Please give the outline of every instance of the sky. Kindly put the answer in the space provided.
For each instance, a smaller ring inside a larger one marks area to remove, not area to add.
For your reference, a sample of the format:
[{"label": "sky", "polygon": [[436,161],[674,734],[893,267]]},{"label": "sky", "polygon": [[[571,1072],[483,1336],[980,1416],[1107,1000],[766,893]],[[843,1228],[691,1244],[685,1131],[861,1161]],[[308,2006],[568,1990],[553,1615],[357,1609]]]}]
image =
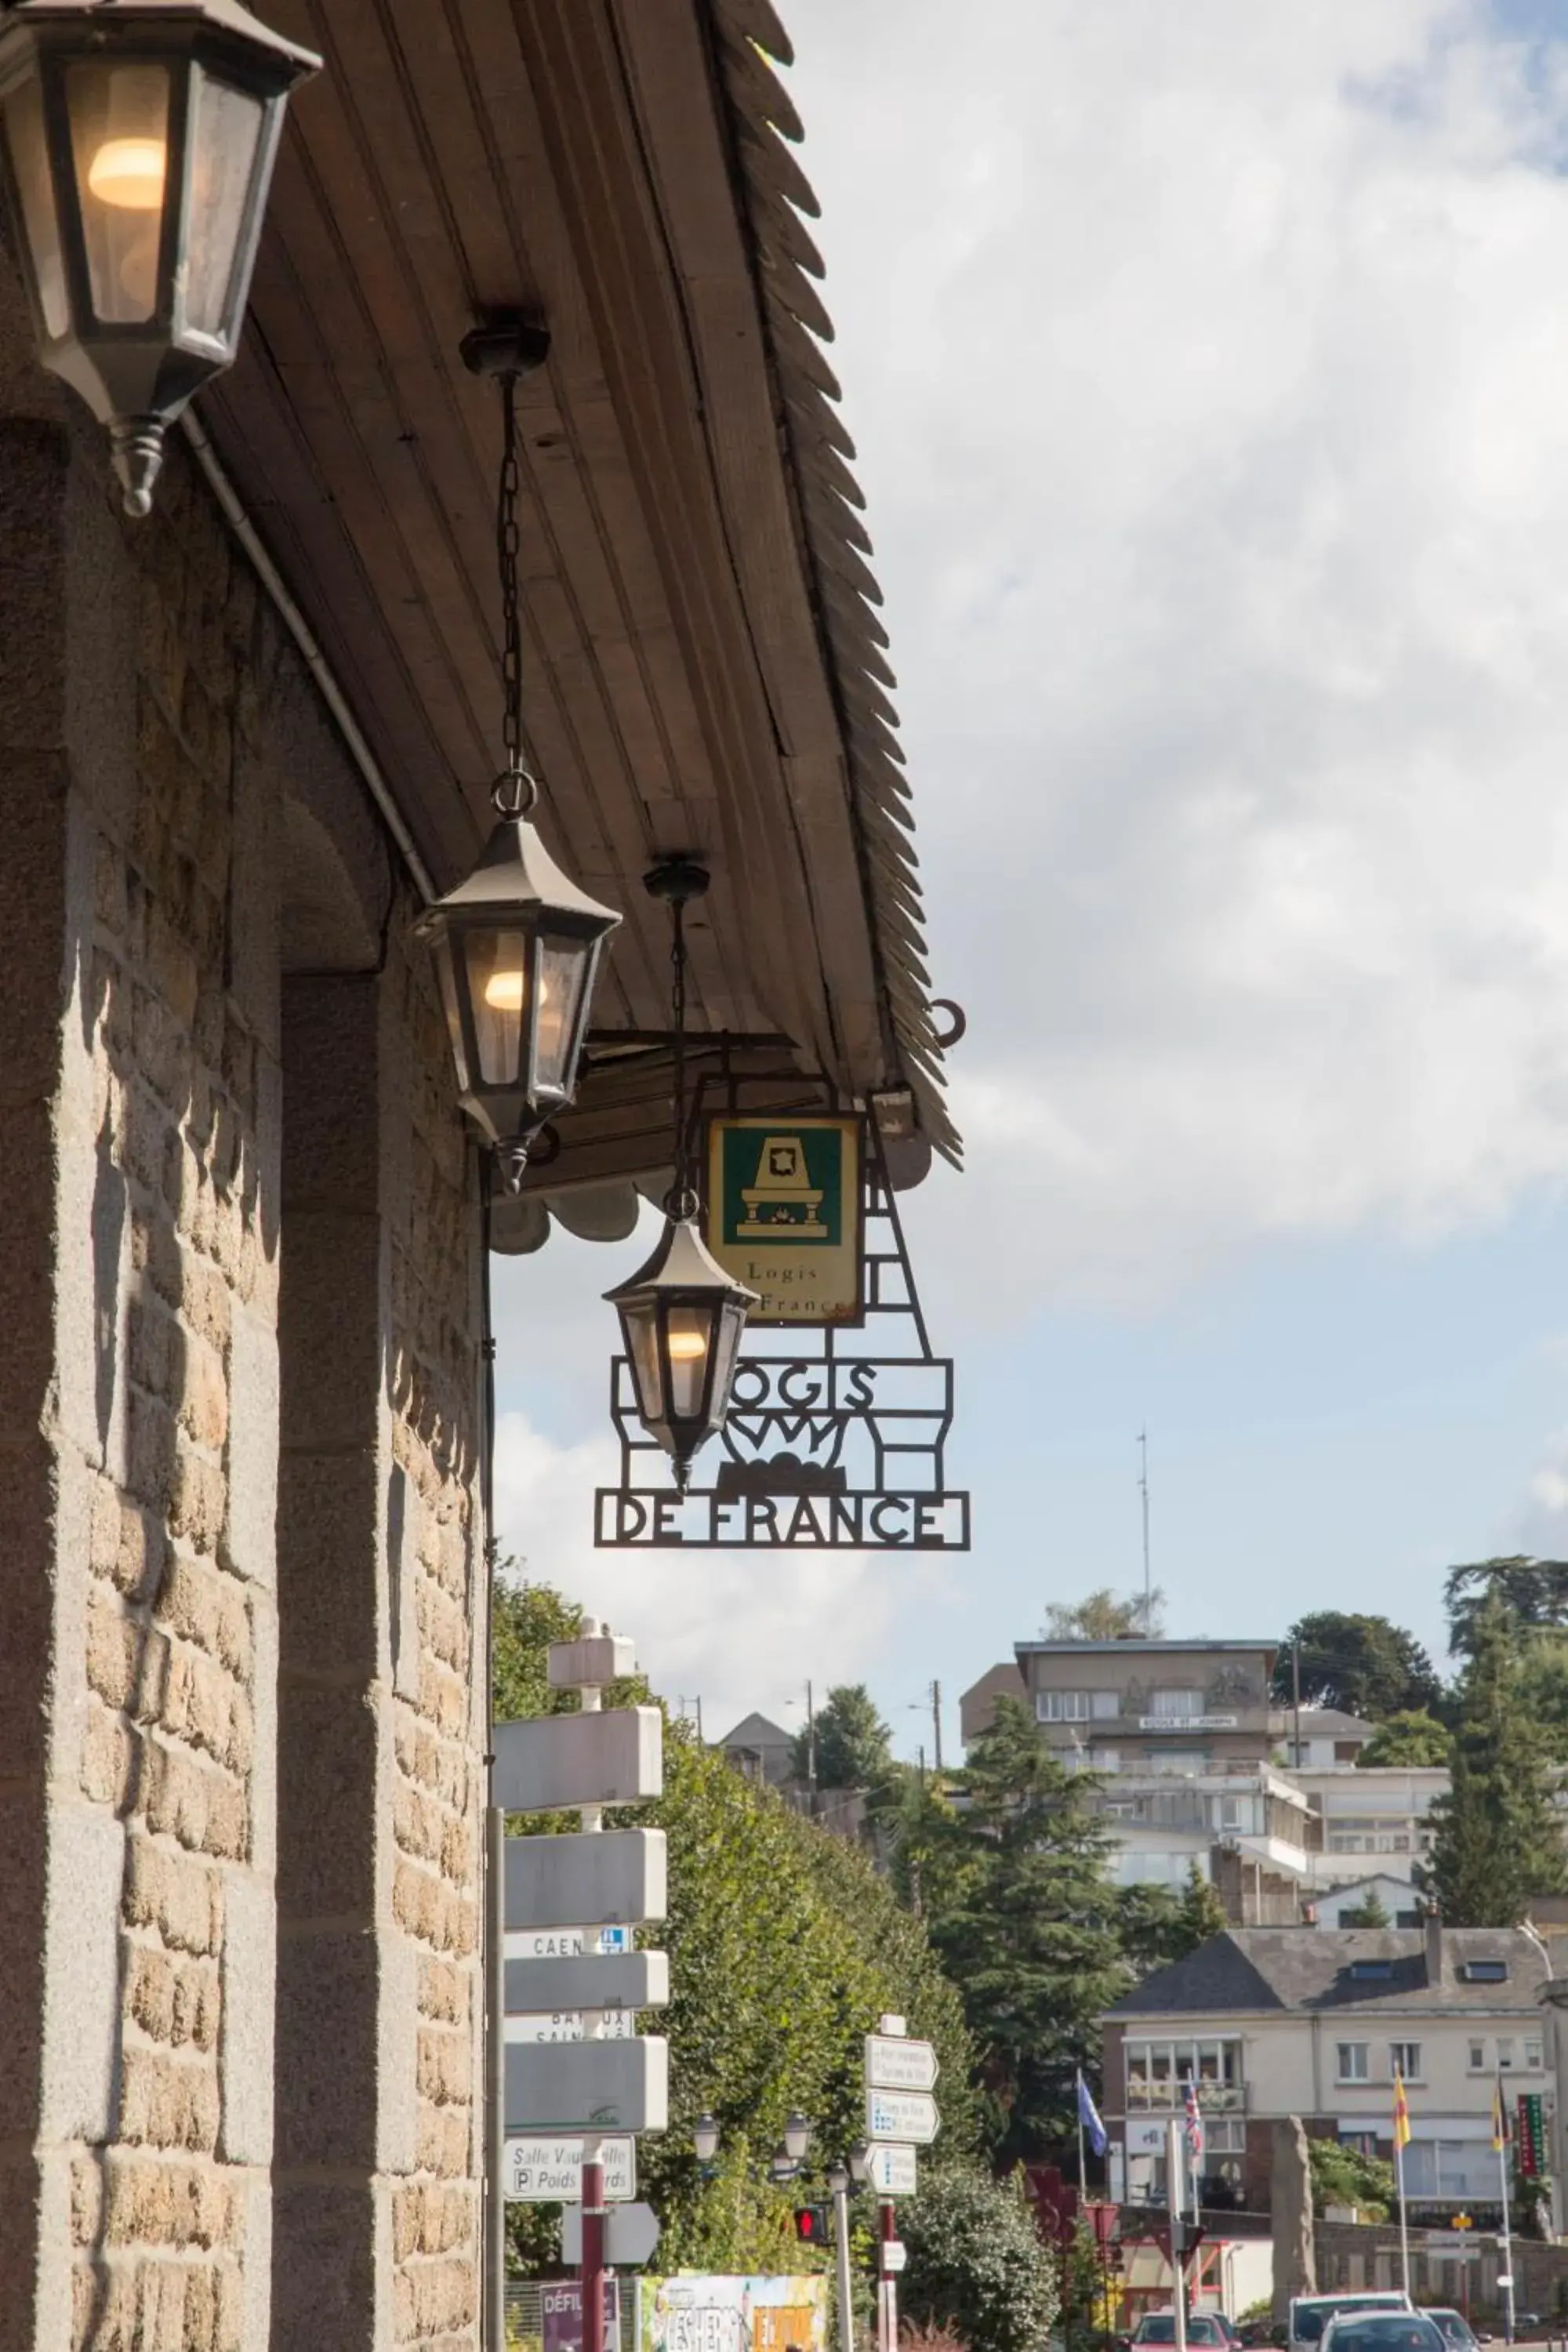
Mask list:
[{"label": "sky", "polygon": [[1568,19],[1541,0],[1260,5],[1257,0],[986,0],[959,23],[946,0],[788,0],[787,17],[840,378],[885,600],[930,916],[933,985],[970,1017],[949,1068],[967,1172],[937,1171],[903,1206],[935,1346],[958,1360],[951,1479],[973,1492],[974,1549],[966,1558],[594,1554],[588,1489],[614,1476],[605,1404],[614,1319],[582,1308],[636,1264],[637,1245],[551,1244],[499,1272],[500,1535],[529,1568],[631,1632],[667,1696],[701,1699],[710,1738],[753,1706],[796,1724],[805,1682],[868,1681],[905,1755],[931,1733],[925,1694],[940,1679],[950,1757],[962,1687],[1038,1630],[1047,1603],[1142,1584],[1137,1432],[1149,1430],[1152,1561],[1173,1633],[1277,1636],[1308,1607],[1380,1610],[1443,1652],[1441,1578],[1450,1561],[1568,1543]]}]

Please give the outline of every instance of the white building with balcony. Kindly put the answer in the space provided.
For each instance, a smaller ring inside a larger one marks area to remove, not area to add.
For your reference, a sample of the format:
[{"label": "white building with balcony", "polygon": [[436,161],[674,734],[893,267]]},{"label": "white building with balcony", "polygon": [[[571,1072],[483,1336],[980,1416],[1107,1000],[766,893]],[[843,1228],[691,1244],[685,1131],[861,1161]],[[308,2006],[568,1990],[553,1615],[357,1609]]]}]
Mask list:
[{"label": "white building with balcony", "polygon": [[1164,2130],[1192,2078],[1205,2116],[1205,2195],[1209,2201],[1268,2210],[1273,2123],[1296,2115],[1313,2137],[1333,2138],[1386,2157],[1391,2153],[1394,2072],[1404,2074],[1412,2135],[1405,2169],[1413,2218],[1441,2223],[1462,2204],[1482,2224],[1499,2201],[1498,2158],[1491,2146],[1493,2086],[1500,2074],[1508,2093],[1540,2092],[1551,2124],[1552,2017],[1537,2001],[1547,1970],[1542,1947],[1524,1930],[1444,1930],[1433,1920],[1419,1930],[1319,1931],[1310,1927],[1231,1930],[1139,1984],[1104,2017],[1102,2112],[1110,2133],[1111,2191],[1137,2202],[1164,2196]]}]

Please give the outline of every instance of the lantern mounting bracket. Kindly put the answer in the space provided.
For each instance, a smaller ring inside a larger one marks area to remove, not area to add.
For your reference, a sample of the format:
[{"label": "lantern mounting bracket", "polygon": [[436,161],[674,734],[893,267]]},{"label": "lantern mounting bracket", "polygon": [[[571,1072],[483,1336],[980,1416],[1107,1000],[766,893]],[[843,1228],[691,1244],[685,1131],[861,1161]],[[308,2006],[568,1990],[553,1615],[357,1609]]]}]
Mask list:
[{"label": "lantern mounting bracket", "polygon": [[551,346],[550,331],[541,320],[521,310],[498,310],[485,313],[459,342],[459,354],[467,370],[479,377],[517,376],[535,372],[547,359]]},{"label": "lantern mounting bracket", "polygon": [[695,856],[678,852],[659,860],[644,877],[644,886],[649,895],[658,900],[679,907],[706,895],[710,884],[710,871]]}]

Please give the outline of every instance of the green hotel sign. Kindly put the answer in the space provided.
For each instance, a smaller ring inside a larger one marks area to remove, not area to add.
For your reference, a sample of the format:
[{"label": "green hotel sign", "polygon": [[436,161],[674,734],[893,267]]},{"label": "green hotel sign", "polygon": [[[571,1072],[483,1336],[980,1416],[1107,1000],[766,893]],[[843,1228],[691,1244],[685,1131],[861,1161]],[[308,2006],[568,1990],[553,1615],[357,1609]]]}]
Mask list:
[{"label": "green hotel sign", "polygon": [[724,1268],[760,1295],[751,1322],[773,1325],[855,1323],[861,1319],[863,1237],[860,1121],[853,1115],[781,1116],[717,1118],[709,1125],[707,1245]]}]

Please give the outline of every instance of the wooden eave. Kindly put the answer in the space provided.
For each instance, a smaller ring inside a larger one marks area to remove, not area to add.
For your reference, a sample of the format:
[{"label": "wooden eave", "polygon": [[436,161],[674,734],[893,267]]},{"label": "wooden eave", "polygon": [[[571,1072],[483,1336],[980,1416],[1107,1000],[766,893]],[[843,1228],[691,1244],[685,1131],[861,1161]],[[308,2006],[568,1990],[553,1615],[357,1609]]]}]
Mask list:
[{"label": "wooden eave", "polygon": [[[520,390],[526,718],[554,852],[589,891],[626,912],[595,1017],[602,1027],[650,1031],[668,1024],[668,925],[639,880],[658,856],[694,851],[713,868],[713,891],[691,914],[693,1022],[710,1030],[780,1038],[772,1068],[815,1071],[847,1097],[909,1093],[929,1140],[956,1158],[927,998],[910,820],[850,457],[821,341],[832,330],[811,281],[821,268],[800,215],[816,205],[783,137],[799,127],[763,53],[788,62],[788,43],[764,0],[268,0],[268,21],[322,54],[326,69],[292,101],[238,365],[203,401],[203,419],[246,506],[323,647],[428,868],[445,887],[470,864],[487,822],[500,698],[493,509],[500,437],[498,394],[462,368],[460,338],[486,310],[527,308],[550,327],[551,358]],[[584,1181],[668,1160],[668,1115],[605,1065],[561,1129]]]}]

